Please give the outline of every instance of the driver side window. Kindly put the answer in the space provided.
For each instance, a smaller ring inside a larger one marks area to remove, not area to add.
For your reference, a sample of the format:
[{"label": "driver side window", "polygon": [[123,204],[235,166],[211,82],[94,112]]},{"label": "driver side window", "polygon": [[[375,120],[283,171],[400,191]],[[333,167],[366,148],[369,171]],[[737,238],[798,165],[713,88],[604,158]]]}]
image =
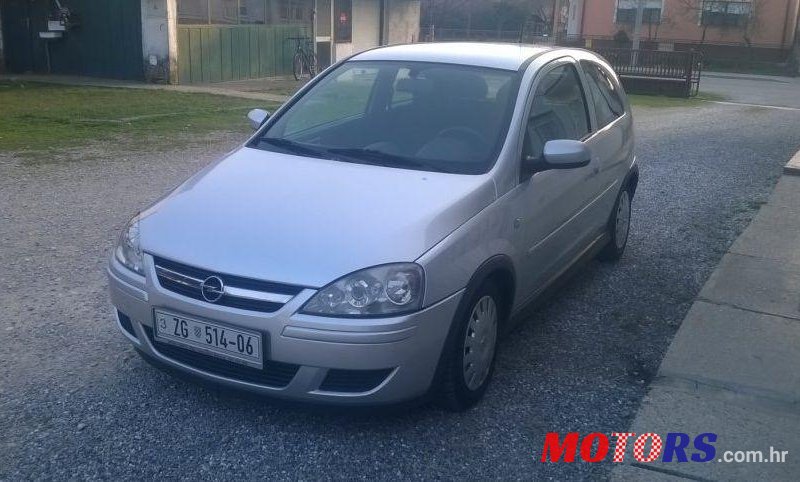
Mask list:
[{"label": "driver side window", "polygon": [[564,139],[581,140],[589,134],[588,110],[586,100],[576,68],[571,64],[565,64],[554,68],[545,73],[538,85],[534,95],[527,122],[524,140],[523,156],[538,158],[542,156],[544,145],[547,141]]}]

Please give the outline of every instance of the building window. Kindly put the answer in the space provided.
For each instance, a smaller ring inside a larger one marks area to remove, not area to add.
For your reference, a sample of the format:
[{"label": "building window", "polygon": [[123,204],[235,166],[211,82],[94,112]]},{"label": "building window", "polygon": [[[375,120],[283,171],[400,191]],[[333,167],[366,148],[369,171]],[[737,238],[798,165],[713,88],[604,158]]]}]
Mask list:
[{"label": "building window", "polygon": [[178,22],[180,24],[210,24],[209,9],[209,0],[179,0],[177,4]]},{"label": "building window", "polygon": [[211,15],[210,24],[223,25],[238,24],[238,0],[213,0],[209,2]]},{"label": "building window", "polygon": [[348,43],[352,41],[352,0],[334,0],[334,32],[335,42],[342,43]]},{"label": "building window", "polygon": [[310,2],[302,0],[281,0],[280,7],[280,15],[281,23],[302,23],[311,20]]},{"label": "building window", "polygon": [[[629,24],[634,24],[635,22],[638,2],[635,0],[618,0],[615,19],[616,23]],[[646,0],[643,12],[643,24],[657,24],[661,22],[662,8],[662,0]]]},{"label": "building window", "polygon": [[752,10],[752,3],[749,1],[717,1],[703,0],[701,22],[705,26],[745,26],[749,20]]},{"label": "building window", "polygon": [[313,0],[177,0],[178,23],[186,25],[199,25],[272,24],[303,24],[310,23]]},{"label": "building window", "polygon": [[271,2],[266,2],[263,0],[239,0],[239,22],[242,24],[264,24],[268,22],[268,4]]}]

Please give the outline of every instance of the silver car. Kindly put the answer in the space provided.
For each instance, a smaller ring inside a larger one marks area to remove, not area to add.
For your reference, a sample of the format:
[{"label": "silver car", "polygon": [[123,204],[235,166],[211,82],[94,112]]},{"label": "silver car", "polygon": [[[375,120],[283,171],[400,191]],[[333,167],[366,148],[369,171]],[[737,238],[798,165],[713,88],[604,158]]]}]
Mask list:
[{"label": "silver car", "polygon": [[481,399],[492,376],[498,337],[527,305],[578,260],[597,254],[608,261],[619,258],[626,247],[632,198],[638,181],[631,111],[617,76],[606,62],[589,51],[500,44],[436,43],[386,47],[360,53],[325,70],[272,115],[260,109],[248,114],[257,131],[243,146],[202,170],[128,223],[109,262],[110,293],[120,330],[143,356],[152,363],[225,386],[293,400],[342,404],[385,404],[434,395],[448,408],[463,410]]}]

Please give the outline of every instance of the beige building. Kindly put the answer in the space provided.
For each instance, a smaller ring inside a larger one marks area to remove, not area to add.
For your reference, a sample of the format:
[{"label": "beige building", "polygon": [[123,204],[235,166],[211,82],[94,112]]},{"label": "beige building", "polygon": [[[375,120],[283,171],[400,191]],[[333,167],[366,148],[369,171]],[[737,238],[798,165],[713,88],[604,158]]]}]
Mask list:
[{"label": "beige building", "polygon": [[[794,44],[800,8],[800,0],[644,0],[642,39],[662,44],[662,49],[668,49],[678,44],[697,44],[723,46],[749,46],[786,51]],[[612,38],[620,32],[631,34],[639,0],[558,0],[560,4],[560,31],[566,35],[590,39]]]}]

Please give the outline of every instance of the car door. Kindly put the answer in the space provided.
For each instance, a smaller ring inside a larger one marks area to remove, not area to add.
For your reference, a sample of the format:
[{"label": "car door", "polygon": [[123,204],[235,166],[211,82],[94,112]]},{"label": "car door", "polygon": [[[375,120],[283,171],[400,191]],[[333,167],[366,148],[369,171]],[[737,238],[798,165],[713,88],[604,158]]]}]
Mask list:
[{"label": "car door", "polygon": [[[523,271],[519,277],[525,293],[534,296],[566,267],[585,244],[590,232],[590,225],[585,218],[585,209],[596,195],[586,187],[596,167],[591,163],[584,167],[566,170],[548,170],[528,176],[521,172],[519,183],[514,194],[515,225],[520,233],[518,244]],[[585,140],[590,136],[590,121],[587,102],[577,65],[572,58],[562,58],[543,67],[535,79],[526,106],[522,149],[520,153],[520,162],[526,156],[541,157],[546,141],[562,139]]]},{"label": "car door", "polygon": [[632,117],[627,110],[621,86],[615,76],[605,67],[599,63],[589,60],[580,60],[580,66],[583,73],[594,124],[592,135],[585,141],[592,153],[593,170],[597,174],[591,178],[589,188],[597,193],[597,198],[590,208],[590,216],[596,230],[600,231],[604,229],[609,218],[622,182],[629,168],[633,153]]}]

